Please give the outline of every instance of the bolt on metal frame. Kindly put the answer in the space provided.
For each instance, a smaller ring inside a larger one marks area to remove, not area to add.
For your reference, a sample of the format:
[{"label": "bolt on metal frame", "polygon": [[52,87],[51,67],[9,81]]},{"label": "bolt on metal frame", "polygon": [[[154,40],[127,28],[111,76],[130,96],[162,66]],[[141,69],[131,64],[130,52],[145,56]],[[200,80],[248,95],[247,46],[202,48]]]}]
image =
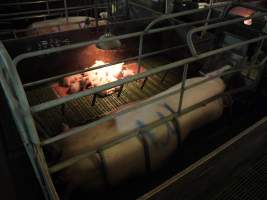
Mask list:
[{"label": "bolt on metal frame", "polygon": [[[27,53],[18,56],[12,61],[5,49],[2,43],[0,43],[0,78],[5,94],[8,99],[11,110],[25,147],[34,169],[36,175],[43,190],[46,199],[59,199],[50,175],[71,165],[90,155],[97,153],[101,155],[102,150],[135,136],[142,134],[151,129],[172,120],[177,117],[185,114],[200,107],[204,104],[227,95],[233,94],[250,89],[254,88],[257,82],[250,85],[227,92],[205,100],[199,103],[185,109],[181,109],[182,102],[183,98],[182,93],[191,88],[222,76],[242,71],[246,68],[251,69],[255,68],[258,69],[262,68],[267,58],[250,66],[234,69],[212,77],[209,77],[204,80],[189,86],[186,86],[187,71],[189,64],[204,58],[228,51],[250,44],[263,41],[267,38],[266,33],[261,36],[214,50],[209,51],[204,53],[198,54],[192,41],[192,35],[197,32],[240,22],[247,18],[230,19],[224,22],[215,23],[207,26],[205,25],[198,28],[194,28],[188,33],[187,38],[188,45],[192,53],[192,57],[187,58],[165,65],[154,68],[127,78],[123,79],[78,93],[30,107],[16,68],[19,62],[25,59],[34,57],[77,48],[97,43],[101,41],[107,41],[117,39],[124,39],[134,37],[142,37],[150,32],[157,31],[162,32],[165,28],[149,30],[153,25],[162,20],[193,14],[203,11],[204,10],[194,9],[196,10],[186,11],[180,13],[164,15],[154,20],[143,32],[131,33],[106,39],[84,42],[56,48]],[[128,83],[145,78],[158,73],[185,66],[181,89],[167,94],[152,100],[141,102],[130,108],[122,111],[102,118],[86,125],[80,126],[61,134],[42,141],[40,141],[34,122],[32,114],[38,112],[60,105],[78,98],[86,96]],[[68,137],[77,135],[82,131],[112,119],[116,116],[129,112],[137,107],[141,107],[167,97],[176,93],[181,91],[179,111],[145,126],[125,133],[124,136],[117,138],[109,143],[104,145],[98,149],[78,155],[70,159],[49,167],[46,162],[42,148],[42,146],[48,145],[57,141],[62,140]],[[141,64],[143,40],[139,47],[138,63]],[[168,30],[183,26],[176,26],[164,27]],[[261,13],[263,14],[251,17],[254,18],[261,16],[265,16],[267,13]],[[43,82],[49,82],[51,79],[47,79]],[[36,85],[40,84],[40,82],[33,84]],[[111,65],[101,66],[106,67]],[[68,77],[68,74],[63,75]]]}]

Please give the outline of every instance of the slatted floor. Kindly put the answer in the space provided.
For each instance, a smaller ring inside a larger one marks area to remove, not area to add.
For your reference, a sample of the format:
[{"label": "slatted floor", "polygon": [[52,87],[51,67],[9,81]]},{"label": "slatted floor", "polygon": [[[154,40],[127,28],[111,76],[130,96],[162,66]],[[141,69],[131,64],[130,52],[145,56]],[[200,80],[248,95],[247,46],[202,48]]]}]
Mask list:
[{"label": "slatted floor", "polygon": [[[143,89],[140,88],[141,84],[137,82],[133,82],[126,85],[124,87],[120,97],[117,97],[117,92],[112,95],[104,98],[97,98],[96,105],[94,106],[91,105],[93,96],[89,96],[77,99],[66,104],[65,113],[63,116],[60,106],[38,113],[38,117],[40,120],[48,129],[53,135],[57,134],[62,131],[62,123],[66,123],[72,127],[83,124],[87,122],[93,121],[102,116],[106,115],[111,112],[116,110],[119,107],[128,103],[133,102],[147,98],[167,89],[180,81],[179,78],[178,73],[174,73],[171,70],[166,77],[163,82],[161,81],[164,73],[159,74],[151,76],[146,83]],[[34,105],[57,98],[55,94],[50,87],[45,87],[27,91],[27,95],[30,103],[30,105]],[[145,62],[145,67],[156,64],[150,60]]]},{"label": "slatted floor", "polygon": [[214,200],[266,200],[267,198],[267,155],[265,155],[255,163],[251,163],[245,170],[242,170],[242,172],[238,174],[237,178],[233,179],[230,183],[228,183],[226,187],[222,189],[220,193],[215,197],[211,198]]}]

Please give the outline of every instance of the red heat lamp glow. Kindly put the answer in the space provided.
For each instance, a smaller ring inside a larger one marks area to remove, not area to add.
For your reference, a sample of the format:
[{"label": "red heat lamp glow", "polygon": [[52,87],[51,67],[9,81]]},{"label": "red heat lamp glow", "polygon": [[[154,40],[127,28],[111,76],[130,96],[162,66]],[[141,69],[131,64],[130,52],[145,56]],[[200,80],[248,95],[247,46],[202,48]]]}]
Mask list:
[{"label": "red heat lamp glow", "polygon": [[[244,17],[248,17],[252,16],[255,12],[254,10],[242,7],[236,7],[232,9],[231,9],[230,13],[236,15]],[[253,20],[251,19],[247,19],[243,21],[244,25],[249,26],[251,26],[253,24]]]},{"label": "red heat lamp glow", "polygon": [[[73,94],[88,89],[107,84],[127,77],[132,76],[138,73],[138,65],[135,63],[126,64],[124,63],[118,63],[110,66],[101,68],[70,76],[64,78],[62,84],[56,84],[52,85],[53,90],[60,96],[65,96],[69,94]],[[112,88],[101,92],[102,95],[109,95],[119,90],[119,85],[118,87]],[[99,60],[96,60],[94,65],[91,66],[92,68],[104,65],[109,64]],[[145,68],[141,67],[141,72],[143,72]]]}]

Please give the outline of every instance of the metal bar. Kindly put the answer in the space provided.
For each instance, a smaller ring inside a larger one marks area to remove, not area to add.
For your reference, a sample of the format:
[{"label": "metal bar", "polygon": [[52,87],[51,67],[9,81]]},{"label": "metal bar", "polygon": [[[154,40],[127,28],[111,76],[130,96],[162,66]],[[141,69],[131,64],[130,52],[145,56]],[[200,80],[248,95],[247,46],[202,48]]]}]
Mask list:
[{"label": "metal bar", "polygon": [[[171,14],[162,15],[158,18],[154,20],[148,25],[140,36],[139,45],[139,50],[138,69],[138,73],[140,73],[141,67],[141,56],[143,53],[143,47],[144,37],[147,32],[155,25],[160,22],[165,20],[174,18],[188,15],[201,12],[207,11],[211,8],[207,7],[209,8],[198,9],[194,9],[177,13]],[[218,6],[213,6],[213,8],[216,8],[224,6],[226,5],[216,5]],[[206,20],[205,21],[206,23]]]},{"label": "metal bar", "polygon": [[[58,16],[63,17],[63,14],[65,14],[65,12],[55,12],[48,15],[49,14],[42,14],[31,16],[33,15],[25,16],[11,18],[1,19],[4,20],[13,21],[27,19],[43,18],[45,18],[49,17]],[[94,8],[80,8],[82,9],[72,10],[68,11],[68,13],[74,13],[78,11],[80,12],[83,11],[91,10]]]},{"label": "metal bar", "polygon": [[193,34],[204,30],[208,30],[224,26],[229,25],[230,25],[241,22],[247,19],[252,19],[265,16],[267,15],[267,13],[262,13],[258,14],[253,15],[255,16],[249,17],[243,17],[226,21],[213,24],[205,26],[203,26],[191,29],[188,33],[187,36],[187,42],[190,49],[190,51],[193,56],[197,56],[197,52],[195,47],[193,43],[193,39],[192,38]]},{"label": "metal bar", "polygon": [[98,9],[96,5],[94,8],[94,13],[96,21],[96,27],[98,31],[99,25],[99,20]]},{"label": "metal bar", "polygon": [[[22,54],[14,58],[13,63],[14,61],[15,66],[17,66],[19,62],[25,59],[35,57],[42,55],[47,55],[58,52],[75,49],[102,42],[106,42],[116,40],[121,40],[140,36],[143,32],[141,31],[139,32],[130,33],[122,35],[110,37],[101,39],[83,42],[54,48],[50,49],[41,50]],[[151,34],[169,30],[181,27],[187,26],[194,25],[205,22],[205,20],[200,20],[200,21],[183,24],[176,25],[160,28],[150,30],[145,33],[147,34]],[[215,20],[213,21],[217,20],[219,19],[213,19]]]},{"label": "metal bar", "polygon": [[[152,33],[156,33],[157,29],[154,30],[156,31],[149,31],[150,27],[162,20],[168,19],[172,17],[182,16],[195,13],[200,11],[197,9],[193,9],[195,10],[181,12],[176,14],[164,15],[160,17],[155,20],[146,28],[147,30],[140,32],[130,33],[118,36],[111,37],[98,40],[95,40],[87,42],[83,42],[76,44],[69,45],[65,47],[59,47],[51,49],[44,50],[33,52],[22,54],[16,57],[14,60],[15,66],[20,61],[26,58],[34,57],[37,56],[42,55],[55,53],[60,51],[69,50],[86,46],[91,44],[95,44],[101,42],[106,42],[116,40],[120,40],[135,37],[142,35],[144,36],[145,34]],[[177,28],[179,27],[188,26],[196,23],[196,22],[192,22],[190,23],[180,24],[172,27],[171,29]],[[161,27],[161,31],[165,30],[169,30],[169,27],[165,28],[164,26],[162,29]],[[199,9],[202,11],[208,10],[206,9]],[[201,21],[197,22],[197,23],[201,23],[199,22]]]},{"label": "metal bar", "polygon": [[97,150],[98,157],[99,155],[100,163],[100,168],[102,172],[104,181],[106,187],[108,188],[110,187],[110,183],[108,178],[107,165],[102,151],[100,149],[98,152]]},{"label": "metal bar", "polygon": [[138,137],[140,142],[142,143],[144,155],[145,163],[146,172],[149,173],[151,172],[151,161],[149,149],[149,144],[146,138],[144,133],[140,132],[138,134],[137,132],[137,137]]},{"label": "metal bar", "polygon": [[184,95],[186,82],[187,76],[189,65],[190,64],[186,64],[184,67],[184,69],[182,79],[181,88],[179,100],[178,109],[178,113],[181,113],[182,108],[183,98]]},{"label": "metal bar", "polygon": [[50,8],[48,0],[46,3],[46,7],[48,15],[50,15]]},{"label": "metal bar", "polygon": [[184,177],[196,169],[202,166],[206,163],[214,159],[218,155],[228,149],[243,138],[251,134],[252,132],[253,131],[267,122],[267,117],[265,117],[258,121],[247,129],[243,131],[239,134],[220,146],[210,153],[191,165],[185,169],[184,170],[163,183],[154,189],[145,194],[137,199],[138,200],[143,200],[154,199],[150,197],[155,197],[160,191],[164,191],[167,188],[171,186],[175,183],[177,183],[177,179],[178,180]]},{"label": "metal bar", "polygon": [[[214,3],[213,0],[210,0],[210,8],[208,12],[207,18],[207,22],[209,20],[212,14],[212,8]],[[201,36],[201,40],[204,36],[205,34],[206,36],[206,30],[202,31]],[[206,21],[205,25],[207,26],[208,24]]]},{"label": "metal bar", "polygon": [[120,97],[123,90],[124,85],[121,85],[119,90],[118,93],[117,97]]},{"label": "metal bar", "polygon": [[95,106],[95,105],[97,98],[97,94],[94,94],[92,101],[91,106]]},{"label": "metal bar", "polygon": [[166,78],[169,72],[167,70],[164,75],[162,77],[160,82],[164,82],[164,81]]},{"label": "metal bar", "polygon": [[128,1],[128,2],[130,5],[144,9],[156,15],[161,15],[164,14],[160,12],[153,9],[140,4],[136,3],[132,1]]},{"label": "metal bar", "polygon": [[67,0],[64,0],[64,8],[65,16],[67,23],[69,20],[69,16],[68,11]]},{"label": "metal bar", "polygon": [[[68,137],[73,136],[87,129],[92,128],[103,123],[115,118],[119,116],[144,106],[158,101],[169,96],[176,94],[180,89],[177,90],[148,101],[138,102],[134,105],[128,109],[120,111],[120,112],[109,115],[102,118],[89,124],[84,125],[73,129],[67,132],[65,132],[59,135],[52,137],[41,142],[41,145],[45,146],[50,144],[64,139]],[[244,67],[225,72],[211,77],[209,77],[203,80],[185,87],[185,90],[187,90],[197,86],[204,83],[212,80],[221,76],[229,75],[240,71],[245,69],[252,68],[258,68],[264,64],[266,60],[265,61],[261,63],[258,65],[251,67]]]},{"label": "metal bar", "polygon": [[34,112],[39,112],[59,105],[73,100],[82,97],[90,95],[112,88],[131,82],[141,79],[142,79],[148,76],[152,75],[175,68],[179,67],[186,64],[189,64],[198,60],[227,51],[237,48],[241,46],[263,40],[267,38],[267,35],[265,35],[257,38],[251,39],[247,41],[242,42],[218,49],[210,51],[200,54],[196,57],[192,57],[181,60],[149,70],[124,79],[121,79],[117,81],[97,87],[78,93],[63,97],[59,99],[53,100],[31,107],[31,111]]},{"label": "metal bar", "polygon": [[[141,134],[146,135],[148,131],[161,125],[173,120],[173,118],[181,116],[188,113],[209,103],[219,98],[233,94],[250,89],[251,89],[253,85],[249,85],[251,86],[247,86],[240,88],[214,96],[204,100],[199,103],[189,107],[185,109],[179,114],[176,112],[169,115],[165,117],[151,123],[143,127],[134,129],[134,130],[126,132],[124,136],[120,136],[117,138],[106,144],[105,144],[100,148],[102,151],[122,142],[132,138],[140,135]],[[86,158],[97,153],[97,150],[93,150],[78,155],[74,157],[52,166],[49,169],[50,173],[52,174],[56,172],[60,171],[80,161],[81,160]]]},{"label": "metal bar", "polygon": [[[42,4],[46,3],[49,1],[48,0],[44,0],[46,1],[38,1],[24,2],[8,3],[2,3],[1,2],[0,7],[5,6],[14,6],[27,5],[38,4]],[[54,3],[52,2],[59,2],[64,0],[49,0],[50,1],[49,2]]]},{"label": "metal bar", "polygon": [[[38,14],[46,13],[47,11],[46,9],[44,10],[28,11],[12,13],[4,14],[0,14],[0,18],[4,17],[17,16],[23,15]],[[72,10],[86,9],[92,9],[95,7],[87,5],[85,6],[74,6],[67,8],[67,9],[71,11]],[[65,11],[65,8],[53,8],[55,9],[50,9],[51,14],[52,12]],[[105,8],[106,4],[99,4],[99,7],[101,7]]]},{"label": "metal bar", "polygon": [[[125,23],[128,23],[141,21],[153,19],[156,17],[143,17],[145,18],[141,18],[126,20],[114,22],[111,24],[113,25]],[[0,35],[7,34],[8,34],[14,31],[17,33],[22,32],[28,32],[32,30],[34,30],[37,28],[27,28],[27,29],[11,30],[6,31],[2,31],[1,30]],[[86,23],[87,21],[86,19],[85,21],[71,22],[69,22],[69,24]],[[50,26],[45,26],[48,27],[53,27],[56,25],[48,25]],[[91,22],[97,21],[95,20],[88,20]],[[27,36],[25,37],[19,37],[22,38],[27,38]],[[107,19],[103,19],[101,20],[105,20]]]},{"label": "metal bar", "polygon": [[[76,74],[83,73],[89,71],[100,69],[106,67],[124,62],[125,62],[138,59],[138,56],[133,56],[135,57],[131,57],[124,59],[119,60],[115,62],[111,62],[111,63],[95,67],[87,68],[80,70],[55,76],[40,80],[24,84],[24,88],[26,88],[31,87],[58,80],[63,78],[67,76],[70,76]],[[179,45],[177,46],[168,48],[161,50],[156,51],[148,53],[142,55],[143,58],[152,56],[177,49],[182,48],[188,46],[186,45]]]},{"label": "metal bar", "polygon": [[143,89],[145,85],[148,80],[148,77],[146,77],[142,82],[142,84],[140,88],[142,90]]},{"label": "metal bar", "polygon": [[[27,153],[32,164],[35,173],[42,189],[47,200],[50,199],[59,199],[53,184],[50,176],[48,170],[42,149],[40,145],[40,141],[34,123],[34,121],[30,112],[28,103],[27,102],[26,96],[19,80],[17,72],[13,71],[14,67],[12,69],[12,62],[2,43],[0,43],[0,60],[2,64],[0,64],[0,69],[5,72],[7,77],[2,76],[2,74],[0,71],[0,81],[3,86],[3,90],[7,99],[10,108],[16,125],[18,129]],[[6,78],[11,82],[9,83],[6,82]],[[13,95],[11,91],[15,93]]]}]

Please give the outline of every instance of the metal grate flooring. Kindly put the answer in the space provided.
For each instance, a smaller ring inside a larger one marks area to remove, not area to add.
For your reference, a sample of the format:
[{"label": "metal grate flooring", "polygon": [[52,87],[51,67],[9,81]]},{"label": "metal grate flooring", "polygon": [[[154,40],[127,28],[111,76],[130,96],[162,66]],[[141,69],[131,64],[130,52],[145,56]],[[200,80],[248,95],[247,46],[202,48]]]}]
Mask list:
[{"label": "metal grate flooring", "polygon": [[[74,127],[88,122],[93,121],[115,110],[122,105],[144,99],[154,95],[167,89],[180,81],[179,78],[178,73],[174,73],[171,70],[163,82],[161,82],[162,76],[165,74],[159,74],[151,76],[146,83],[143,89],[140,88],[140,83],[134,82],[128,84],[124,86],[123,91],[120,97],[117,97],[117,93],[107,97],[103,98],[97,98],[95,106],[90,105],[94,96],[89,96],[77,99],[73,101],[67,103],[65,109],[65,113],[63,116],[60,106],[38,113],[38,117],[42,123],[46,127],[49,132],[47,133],[52,136],[62,132],[62,123],[67,123],[70,127]],[[55,94],[50,87],[45,87],[26,91],[30,105],[34,105],[57,98]]]},{"label": "metal grate flooring", "polygon": [[246,170],[242,170],[242,171],[237,178],[236,178],[226,185],[226,187],[221,190],[221,192],[211,199],[218,200],[266,200],[267,198],[267,155],[265,155],[265,156],[255,163],[250,165]]}]

